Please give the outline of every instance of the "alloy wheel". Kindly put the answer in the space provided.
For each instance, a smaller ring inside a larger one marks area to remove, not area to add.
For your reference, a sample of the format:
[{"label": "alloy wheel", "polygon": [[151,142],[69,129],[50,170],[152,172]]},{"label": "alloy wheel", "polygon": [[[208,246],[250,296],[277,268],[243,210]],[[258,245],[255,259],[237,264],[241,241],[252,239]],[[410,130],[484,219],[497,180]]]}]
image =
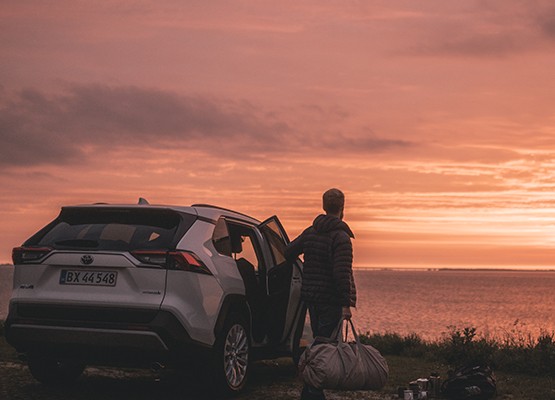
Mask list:
[{"label": "alloy wheel", "polygon": [[229,331],[225,339],[224,350],[224,370],[227,382],[231,387],[236,388],[241,386],[247,375],[248,361],[248,339],[247,334],[243,326],[239,324],[234,324]]}]

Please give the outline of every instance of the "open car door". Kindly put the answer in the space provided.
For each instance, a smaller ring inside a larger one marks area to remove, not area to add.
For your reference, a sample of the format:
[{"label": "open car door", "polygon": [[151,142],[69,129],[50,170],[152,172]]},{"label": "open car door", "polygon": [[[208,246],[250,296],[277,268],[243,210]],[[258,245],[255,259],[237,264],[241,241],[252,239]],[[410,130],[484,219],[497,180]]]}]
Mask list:
[{"label": "open car door", "polygon": [[264,236],[270,248],[272,259],[266,274],[267,283],[266,287],[269,301],[267,310],[270,315],[268,327],[268,336],[271,342],[276,344],[286,341],[293,333],[301,308],[301,301],[300,297],[302,278],[301,266],[298,261],[292,263],[287,261],[285,257],[285,250],[289,240],[287,235],[277,216],[272,216],[259,225],[259,229]]}]

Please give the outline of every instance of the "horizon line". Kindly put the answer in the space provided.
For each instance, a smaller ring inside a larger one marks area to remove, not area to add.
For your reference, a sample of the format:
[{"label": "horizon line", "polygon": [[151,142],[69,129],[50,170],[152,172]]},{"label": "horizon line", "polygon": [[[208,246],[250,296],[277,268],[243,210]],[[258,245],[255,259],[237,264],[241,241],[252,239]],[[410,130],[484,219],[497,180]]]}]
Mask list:
[{"label": "horizon line", "polygon": [[[547,268],[549,267],[486,267],[482,266],[476,267],[464,267],[456,266],[436,267],[414,266],[395,266],[391,267],[379,266],[353,266],[353,270],[382,271],[425,271],[430,272],[453,271],[481,271],[514,272],[555,272],[555,267]],[[13,267],[14,265],[10,263],[0,263],[0,267]]]}]

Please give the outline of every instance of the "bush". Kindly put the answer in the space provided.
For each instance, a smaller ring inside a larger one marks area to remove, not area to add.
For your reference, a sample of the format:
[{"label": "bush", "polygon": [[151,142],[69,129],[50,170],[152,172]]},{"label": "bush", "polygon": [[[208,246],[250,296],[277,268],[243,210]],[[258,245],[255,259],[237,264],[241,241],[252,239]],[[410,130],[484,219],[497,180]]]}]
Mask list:
[{"label": "bush", "polygon": [[538,355],[539,360],[539,365],[540,373],[544,373],[552,376],[555,375],[555,344],[554,340],[555,334],[554,332],[550,332],[543,331],[538,338],[537,343],[534,350]]},{"label": "bush", "polygon": [[472,364],[477,365],[494,365],[494,356],[499,347],[495,341],[483,337],[477,339],[477,331],[475,327],[467,327],[463,328],[449,327],[450,332],[447,338],[440,343],[441,357],[448,363],[456,368],[463,366]]},{"label": "bush", "polygon": [[497,355],[499,367],[510,372],[522,372],[531,375],[544,375],[553,376],[555,373],[555,351],[554,332],[549,333],[545,331],[540,334],[536,340],[532,340],[525,344],[513,345],[505,347]]},{"label": "bush", "polygon": [[368,333],[360,335],[361,341],[362,343],[369,344],[378,349],[382,353],[388,355],[413,356],[421,356],[426,353],[429,346],[429,344],[422,340],[417,334],[413,333],[403,337],[400,335],[395,333],[375,334]]},{"label": "bush", "polygon": [[515,373],[521,373],[536,376],[555,376],[555,333],[544,331],[536,338],[530,335],[525,335],[518,329],[505,334],[504,338],[493,338],[479,334],[475,327],[469,327],[459,328],[451,326],[445,337],[438,341],[425,341],[414,333],[404,336],[394,333],[368,333],[360,335],[362,343],[373,345],[384,355],[423,357],[443,363],[455,368],[471,364],[477,365],[486,364],[497,370]]}]

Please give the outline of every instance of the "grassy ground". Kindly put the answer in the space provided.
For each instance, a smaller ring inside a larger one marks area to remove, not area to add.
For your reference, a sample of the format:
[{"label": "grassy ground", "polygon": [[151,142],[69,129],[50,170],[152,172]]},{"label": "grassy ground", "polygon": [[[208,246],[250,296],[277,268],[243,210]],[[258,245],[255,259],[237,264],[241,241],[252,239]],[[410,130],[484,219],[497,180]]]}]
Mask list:
[{"label": "grassy ground", "polygon": [[[0,400],[91,400],[95,399],[110,400],[151,400],[155,398],[167,400],[213,400],[214,396],[197,379],[182,372],[169,370],[155,373],[149,370],[109,368],[107,367],[88,367],[82,377],[74,384],[64,388],[52,388],[43,385],[34,380],[24,362],[19,360],[15,351],[6,342],[0,331]],[[247,389],[234,399],[238,400],[280,400],[300,398],[302,385],[296,375],[295,367],[289,357],[276,360],[257,362],[253,364]],[[328,399],[335,400],[358,399],[382,400],[392,398],[384,392],[339,392],[327,391]]]},{"label": "grassy ground", "polygon": [[[112,400],[150,400],[154,398],[161,398],[165,400],[190,399],[212,399],[212,396],[206,394],[206,389],[193,378],[174,371],[165,371],[160,374],[151,371],[109,368],[88,368],[76,384],[63,388],[51,388],[43,386],[33,379],[24,363],[20,362],[12,348],[7,345],[2,335],[0,339],[0,399],[13,400],[35,399],[40,400],[90,400],[95,399]],[[295,374],[295,367],[289,359],[281,359],[274,361],[257,362],[253,366],[248,389],[236,398],[239,400],[276,400],[295,399],[300,397],[301,384]],[[410,381],[429,376],[433,372],[437,372],[442,376],[446,376],[447,366],[416,358],[393,356],[386,356],[390,369],[390,376],[387,386],[379,392],[343,392],[327,391],[327,398],[333,400],[357,399],[378,400],[395,399],[398,386],[406,386]],[[553,378],[500,373],[497,373],[499,399],[532,400],[555,399],[555,383]]]},{"label": "grassy ground", "polygon": [[[535,377],[522,374],[510,374],[497,371],[495,373],[497,383],[498,399],[533,400],[555,400],[555,379],[552,377]],[[393,393],[398,386],[406,386],[408,382],[415,380],[420,377],[427,377],[433,372],[437,372],[443,377],[447,376],[447,366],[416,358],[396,356],[386,356],[390,369],[390,375],[388,383],[384,390],[385,393]]]}]

